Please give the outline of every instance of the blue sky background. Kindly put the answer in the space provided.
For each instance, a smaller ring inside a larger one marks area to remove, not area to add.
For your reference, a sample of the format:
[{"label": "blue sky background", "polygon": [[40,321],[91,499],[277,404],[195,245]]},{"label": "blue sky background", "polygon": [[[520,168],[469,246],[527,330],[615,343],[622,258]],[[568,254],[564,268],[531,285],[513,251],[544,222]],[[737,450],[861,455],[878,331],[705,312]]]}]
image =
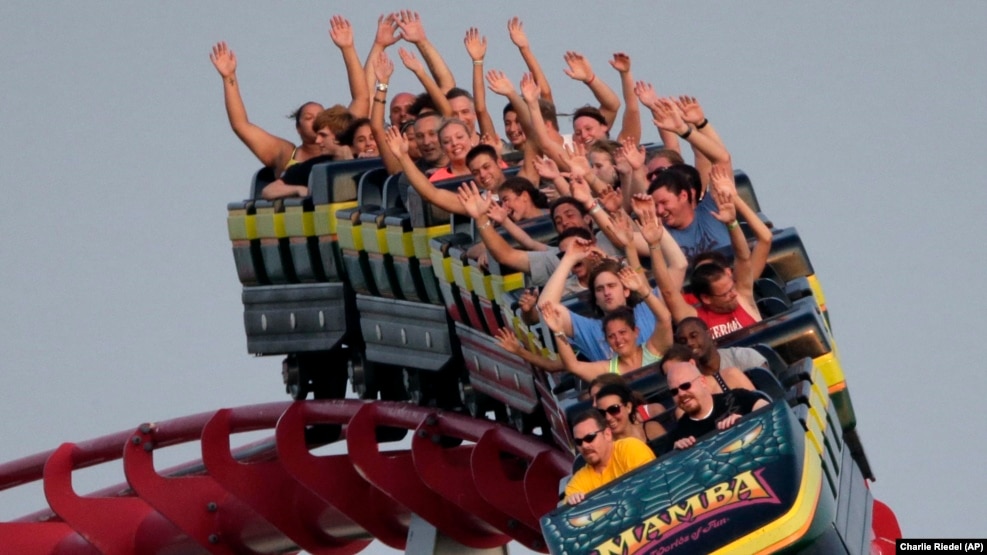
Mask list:
[{"label": "blue sky background", "polygon": [[[983,471],[986,377],[979,365],[984,333],[987,211],[982,151],[987,142],[987,72],[983,55],[987,2],[830,2],[818,5],[773,1],[742,3],[633,2],[602,4],[580,1],[561,4],[419,4],[428,33],[462,84],[469,84],[470,61],[461,43],[466,28],[476,24],[490,41],[486,65],[520,79],[523,63],[507,36],[506,20],[520,15],[564,112],[592,100],[586,89],[562,74],[564,50],[579,50],[615,89],[619,81],[607,61],[616,50],[630,54],[635,78],[649,80],[662,93],[698,96],[732,153],[736,166],[750,173],[764,210],[778,226],[797,225],[823,283],[866,450],[878,479],[871,490],[895,510],[906,536],[968,537],[983,534],[981,495],[987,488]],[[240,296],[225,227],[225,203],[244,197],[258,163],[227,127],[220,78],[207,58],[213,42],[227,40],[238,56],[241,86],[251,120],[278,135],[295,139],[288,113],[305,101],[346,102],[347,90],[340,57],[327,34],[329,16],[340,12],[354,23],[361,58],[368,51],[378,13],[404,7],[393,2],[363,3],[99,3],[10,1],[0,4],[0,296],[4,325],[0,340],[0,462],[151,422],[231,406],[283,399],[279,359],[248,357],[242,327]],[[39,486],[0,492],[0,520],[20,516],[45,506]],[[80,489],[123,481],[120,466],[108,465],[81,475]],[[398,68],[391,90],[417,89],[410,73]],[[491,112],[499,112],[501,100],[491,95]],[[645,139],[658,138],[647,125]]]}]

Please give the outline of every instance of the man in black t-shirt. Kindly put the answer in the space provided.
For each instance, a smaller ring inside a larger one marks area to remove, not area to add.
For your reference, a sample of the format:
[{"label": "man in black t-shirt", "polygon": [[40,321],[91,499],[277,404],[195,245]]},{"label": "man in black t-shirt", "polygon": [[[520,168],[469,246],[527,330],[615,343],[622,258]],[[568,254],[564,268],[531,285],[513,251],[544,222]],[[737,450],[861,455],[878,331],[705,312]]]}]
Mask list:
[{"label": "man in black t-shirt", "polygon": [[675,449],[686,449],[695,445],[697,438],[715,430],[725,430],[732,426],[741,416],[769,404],[755,392],[736,389],[727,394],[713,395],[704,377],[692,361],[687,362],[675,361],[666,363],[664,367],[667,374],[667,383],[677,405],[684,412],[672,434]]}]

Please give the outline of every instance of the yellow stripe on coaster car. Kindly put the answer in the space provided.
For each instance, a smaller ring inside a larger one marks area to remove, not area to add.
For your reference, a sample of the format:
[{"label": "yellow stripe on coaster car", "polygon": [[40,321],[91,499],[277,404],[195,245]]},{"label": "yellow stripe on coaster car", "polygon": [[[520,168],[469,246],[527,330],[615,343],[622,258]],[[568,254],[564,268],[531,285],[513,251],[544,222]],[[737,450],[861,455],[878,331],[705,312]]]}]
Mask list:
[{"label": "yellow stripe on coaster car", "polygon": [[315,235],[320,236],[332,235],[337,234],[337,219],[336,212],[340,210],[356,207],[359,203],[355,201],[350,201],[316,205],[314,208],[314,213],[313,221],[315,229]]},{"label": "yellow stripe on coaster car", "polygon": [[415,256],[420,259],[426,259],[430,257],[430,242],[433,238],[452,233],[451,224],[445,224],[426,228],[413,228],[413,240]]},{"label": "yellow stripe on coaster car", "polygon": [[254,215],[248,215],[246,208],[242,209],[229,210],[227,220],[229,237],[231,241],[240,241],[257,239],[256,219]]},{"label": "yellow stripe on coaster car", "polygon": [[449,256],[451,270],[456,284],[467,291],[474,292],[472,277],[469,271],[468,272],[469,265],[462,260],[459,256],[453,257]]},{"label": "yellow stripe on coaster car", "polygon": [[822,311],[826,311],[826,301],[821,284],[815,274],[813,274],[806,277],[809,284],[817,304]]},{"label": "yellow stripe on coaster car", "polygon": [[287,235],[290,237],[315,237],[314,212],[304,210],[303,206],[291,206],[285,208],[284,221]]},{"label": "yellow stripe on coaster car", "polygon": [[395,256],[411,257],[415,256],[413,231],[406,231],[400,226],[394,226],[390,225],[386,227],[386,240],[388,247],[388,251]]},{"label": "yellow stripe on coaster car", "polygon": [[839,361],[833,352],[830,352],[813,359],[813,363],[819,370],[827,387],[831,387],[837,384],[845,382],[845,378],[840,365]]},{"label": "yellow stripe on coaster car", "polygon": [[283,212],[275,212],[275,206],[258,208],[256,212],[256,221],[258,237],[264,239],[276,238],[279,239],[287,237],[285,229]]},{"label": "yellow stripe on coaster car", "polygon": [[714,554],[728,554],[773,553],[799,540],[811,527],[820,496],[822,484],[822,471],[820,458],[812,453],[807,441],[804,447],[802,478],[797,498],[788,512],[769,524],[715,551]]}]

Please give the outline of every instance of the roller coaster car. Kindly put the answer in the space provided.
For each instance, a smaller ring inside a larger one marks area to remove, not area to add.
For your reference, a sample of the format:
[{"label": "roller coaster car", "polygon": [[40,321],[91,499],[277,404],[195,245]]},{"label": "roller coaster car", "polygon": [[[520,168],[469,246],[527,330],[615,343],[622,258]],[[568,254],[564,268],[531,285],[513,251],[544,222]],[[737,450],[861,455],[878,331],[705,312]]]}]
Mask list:
[{"label": "roller coaster car", "polygon": [[[593,492],[577,506],[564,505],[542,518],[542,529],[552,553],[590,553],[594,554],[771,552],[868,554],[871,544],[880,539],[879,524],[872,524],[873,498],[847,444],[842,441],[838,416],[815,384],[825,380],[808,357],[792,365],[785,375],[808,376],[785,389],[767,370],[757,369],[749,374],[758,386],[771,391],[772,404],[740,419],[731,429],[703,437],[694,447],[683,451],[668,451],[666,442],[655,442],[660,452],[658,459]],[[654,401],[668,396],[663,377],[650,367],[628,375],[634,387]]]}]

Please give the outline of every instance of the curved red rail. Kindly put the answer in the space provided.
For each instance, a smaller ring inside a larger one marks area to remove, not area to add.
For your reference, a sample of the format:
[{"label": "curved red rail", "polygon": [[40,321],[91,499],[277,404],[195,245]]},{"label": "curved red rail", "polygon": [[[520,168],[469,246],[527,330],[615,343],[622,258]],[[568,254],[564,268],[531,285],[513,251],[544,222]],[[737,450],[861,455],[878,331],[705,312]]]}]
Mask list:
[{"label": "curved red rail", "polygon": [[[375,538],[396,549],[405,548],[411,516],[416,514],[444,534],[467,547],[489,548],[515,540],[534,550],[545,551],[537,519],[556,506],[558,481],[570,472],[571,456],[555,447],[492,422],[402,403],[335,400],[265,404],[221,410],[152,424],[78,444],[67,443],[54,450],[0,465],[0,490],[42,479],[48,508],[10,522],[0,522],[0,544],[14,552],[63,554],[180,552],[185,553],[281,553],[302,549],[312,553],[348,555],[361,551]],[[72,486],[73,470],[120,459],[127,483],[82,496]],[[306,441],[306,430],[319,425],[341,425],[347,453],[332,456],[313,453]],[[203,459],[160,472],[154,468],[154,453],[164,447],[200,440]],[[398,428],[412,432],[411,449],[382,450],[378,440],[383,428]],[[234,433],[271,430],[272,437],[231,450],[230,438]]]}]

